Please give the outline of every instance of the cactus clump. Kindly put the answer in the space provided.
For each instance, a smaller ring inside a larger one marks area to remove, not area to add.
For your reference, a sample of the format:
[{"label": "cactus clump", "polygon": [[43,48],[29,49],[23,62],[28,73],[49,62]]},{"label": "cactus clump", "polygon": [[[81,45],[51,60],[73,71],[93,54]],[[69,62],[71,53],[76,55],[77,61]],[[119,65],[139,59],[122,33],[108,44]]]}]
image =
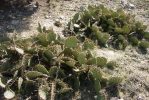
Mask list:
[{"label": "cactus clump", "polygon": [[[16,96],[20,95],[23,99],[27,97],[31,97],[31,99],[44,98],[50,99],[50,98],[54,91],[56,98],[65,96],[69,94],[72,95],[77,91],[82,89],[87,89],[92,92],[96,94],[98,99],[102,98],[100,91],[105,88],[108,84],[119,84],[120,81],[116,79],[110,79],[111,75],[107,74],[108,77],[105,78],[106,71],[102,71],[107,64],[107,59],[103,57],[93,57],[90,50],[94,49],[96,46],[92,41],[86,38],[83,43],[79,42],[78,37],[76,36],[71,36],[64,39],[61,38],[52,31],[44,28],[40,28],[39,30],[41,33],[37,36],[29,39],[21,40],[16,40],[14,45],[13,40],[1,43],[0,48],[0,60],[6,60],[0,64],[0,79],[3,79],[2,83],[8,86],[0,85],[3,86],[4,90],[8,88],[12,90],[16,95]],[[47,88],[41,88],[45,86]],[[104,83],[106,85],[101,85]]]},{"label": "cactus clump", "polygon": [[[91,39],[92,40],[96,43],[97,43],[102,47],[107,47],[112,46],[113,48],[120,49],[124,49],[128,46],[127,45],[131,44],[134,46],[138,46],[139,42],[143,40],[148,41],[149,34],[145,31],[147,27],[140,22],[135,21],[134,16],[125,13],[122,9],[118,9],[117,11],[110,10],[106,8],[102,5],[99,6],[87,6],[89,7],[85,10],[76,14],[73,18],[69,23],[68,25],[68,29],[70,34],[74,33],[80,36],[84,36]],[[77,29],[72,25],[78,25]]]}]

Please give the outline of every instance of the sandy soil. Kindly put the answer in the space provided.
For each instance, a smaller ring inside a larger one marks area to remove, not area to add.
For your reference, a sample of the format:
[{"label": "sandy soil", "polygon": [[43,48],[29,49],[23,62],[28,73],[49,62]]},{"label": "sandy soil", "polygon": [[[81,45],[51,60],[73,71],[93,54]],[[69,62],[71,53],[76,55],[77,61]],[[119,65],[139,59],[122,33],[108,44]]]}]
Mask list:
[{"label": "sandy soil", "polygon": [[[89,5],[97,5],[102,4],[108,7],[109,8],[115,9],[122,8],[128,13],[135,14],[137,20],[141,21],[145,24],[149,26],[149,4],[148,0],[136,0],[130,0],[131,3],[135,5],[134,9],[123,8],[123,7],[120,2],[120,0],[55,0],[51,0],[51,3],[49,4],[46,3],[46,0],[34,0],[39,3],[39,7],[36,12],[36,10],[31,11],[30,13],[25,11],[26,12],[19,11],[3,13],[2,9],[0,12],[0,37],[5,36],[8,34],[8,36],[13,36],[16,32],[18,37],[24,38],[32,36],[37,34],[38,33],[36,29],[38,27],[38,23],[48,28],[53,28],[54,31],[59,34],[62,35],[62,31],[67,24],[67,23],[72,17],[75,13],[84,9]],[[113,73],[113,75],[120,75],[124,77],[124,80],[120,86],[121,91],[121,97],[120,95],[121,100],[149,100],[149,53],[145,54],[140,53],[136,48],[128,47],[127,47],[125,51],[111,50],[104,48],[105,49],[96,50],[97,55],[106,57],[110,60],[116,60],[119,66]],[[58,27],[54,25],[55,21],[60,21],[62,25],[61,27]],[[112,98],[112,97],[109,99],[114,100],[118,100],[118,98]]]}]

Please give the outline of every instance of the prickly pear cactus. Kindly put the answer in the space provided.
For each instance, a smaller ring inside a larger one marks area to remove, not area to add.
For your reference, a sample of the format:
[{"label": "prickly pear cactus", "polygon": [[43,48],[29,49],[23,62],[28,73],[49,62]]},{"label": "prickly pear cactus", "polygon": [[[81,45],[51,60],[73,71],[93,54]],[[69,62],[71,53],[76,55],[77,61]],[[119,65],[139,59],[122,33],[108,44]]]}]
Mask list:
[{"label": "prickly pear cactus", "polygon": [[[73,18],[69,23],[68,25],[68,29],[70,34],[74,33],[81,37],[84,36],[91,39],[102,47],[111,47],[111,46],[116,49],[124,49],[128,46],[127,45],[131,44],[134,46],[139,46],[139,42],[143,40],[147,42],[149,42],[148,38],[149,36],[148,32],[145,31],[147,27],[140,22],[135,21],[134,16],[127,14],[121,9],[119,9],[116,11],[110,10],[106,8],[102,5],[99,6],[87,6],[89,7],[85,10],[76,14]],[[147,48],[147,47],[148,46],[144,47]],[[142,43],[141,44],[142,46]]]},{"label": "prickly pear cactus", "polygon": [[[98,100],[104,98],[100,91],[106,88],[107,85],[118,85],[121,80],[114,78],[109,78],[113,76],[106,74],[109,72],[103,71],[106,68],[110,68],[114,69],[107,61],[107,59],[103,57],[94,57],[91,52],[92,49],[97,48],[94,42],[89,39],[85,38],[85,42],[80,42],[80,38],[77,36],[71,36],[64,39],[61,38],[57,35],[51,30],[47,30],[40,26],[39,30],[41,33],[37,36],[29,39],[19,40],[12,40],[0,43],[0,86],[4,91],[1,92],[1,94],[4,94],[4,98],[8,98],[12,99],[18,97],[24,99],[29,96],[32,99],[37,99],[39,98],[44,99],[59,98],[63,98],[68,95],[72,97],[77,91],[81,91],[86,89],[92,93],[94,93],[92,96],[96,95]],[[12,94],[9,98],[7,93],[11,93]]]}]

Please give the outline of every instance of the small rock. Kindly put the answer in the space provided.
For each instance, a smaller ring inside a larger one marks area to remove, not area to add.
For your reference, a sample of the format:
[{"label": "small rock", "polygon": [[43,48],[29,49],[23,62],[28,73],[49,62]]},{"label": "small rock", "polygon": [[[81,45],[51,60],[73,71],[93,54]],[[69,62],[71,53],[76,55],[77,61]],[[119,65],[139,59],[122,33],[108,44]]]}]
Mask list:
[{"label": "small rock", "polygon": [[79,72],[81,70],[77,69],[74,69],[75,72]]},{"label": "small rock", "polygon": [[68,75],[69,77],[73,75],[71,74]]},{"label": "small rock", "polygon": [[81,6],[80,9],[80,11],[84,11],[85,9],[85,7]]},{"label": "small rock", "polygon": [[16,17],[10,14],[9,16],[8,14],[8,18],[12,19],[16,19]]},{"label": "small rock", "polygon": [[122,0],[120,1],[121,3],[124,7],[127,5],[127,0]]},{"label": "small rock", "polygon": [[16,47],[15,48],[15,49],[19,54],[24,55],[24,50],[20,48]]},{"label": "small rock", "polygon": [[74,27],[79,28],[80,26],[78,24],[74,24]]},{"label": "small rock", "polygon": [[24,21],[25,21],[28,19],[26,18],[21,19]]},{"label": "small rock", "polygon": [[55,26],[60,27],[62,26],[62,23],[58,20],[56,20],[54,24]]},{"label": "small rock", "polygon": [[61,15],[59,18],[60,19],[62,19],[62,21],[65,17]]},{"label": "small rock", "polygon": [[122,100],[124,99],[120,99],[117,97],[111,97],[110,100]]},{"label": "small rock", "polygon": [[28,8],[29,11],[33,11],[37,9],[39,5],[38,2],[33,2],[31,3],[25,7]]},{"label": "small rock", "polygon": [[137,100],[144,100],[144,96],[139,94],[139,97],[138,95]]},{"label": "small rock", "polygon": [[13,32],[14,29],[16,29],[12,26],[7,26],[6,28],[8,32]]},{"label": "small rock", "polygon": [[130,9],[134,9],[135,7],[135,5],[134,4],[128,3],[129,10]]},{"label": "small rock", "polygon": [[11,23],[12,25],[16,25],[19,24],[19,20],[12,20]]},{"label": "small rock", "polygon": [[121,0],[121,3],[124,8],[128,8],[130,10],[135,8],[135,5],[131,3],[130,3],[126,0]]},{"label": "small rock", "polygon": [[95,95],[94,98],[97,99],[97,95]]},{"label": "small rock", "polygon": [[47,19],[51,18],[51,16],[47,15],[45,15],[46,20]]}]

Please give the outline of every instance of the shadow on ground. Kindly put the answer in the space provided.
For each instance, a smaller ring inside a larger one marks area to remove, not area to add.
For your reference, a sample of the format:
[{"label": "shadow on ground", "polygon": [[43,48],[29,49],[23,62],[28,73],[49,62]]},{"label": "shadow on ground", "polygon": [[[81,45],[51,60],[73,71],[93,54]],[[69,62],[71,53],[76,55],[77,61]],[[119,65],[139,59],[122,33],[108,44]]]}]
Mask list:
[{"label": "shadow on ground", "polygon": [[5,8],[0,8],[0,41],[7,38],[8,34],[9,33],[13,33],[15,31],[16,33],[20,33],[25,30],[29,30],[30,26],[30,21],[32,13],[33,15],[37,10],[38,6],[35,5],[37,4],[30,4],[25,7],[19,8],[7,8],[3,9]]}]

